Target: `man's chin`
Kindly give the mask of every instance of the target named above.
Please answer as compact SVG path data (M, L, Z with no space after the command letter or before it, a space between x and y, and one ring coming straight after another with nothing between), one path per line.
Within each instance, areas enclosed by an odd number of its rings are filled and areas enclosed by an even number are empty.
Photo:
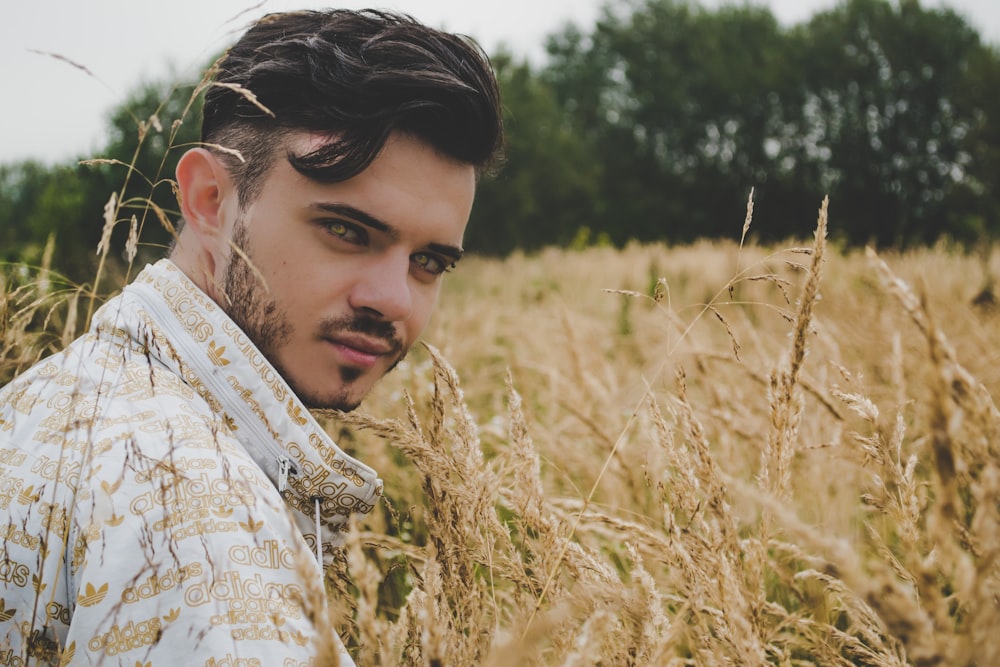
M292 388L299 399L306 407L312 410L336 410L346 412L356 410L372 387L359 386L355 383L347 382L334 387L325 387L311 388L297 387L292 383Z
M346 413L352 412L360 406L360 401L351 401L329 400L322 399L316 400L311 400L301 399L306 408L312 411L336 411Z
M313 410L335 410L345 412L351 412L359 407L365 394L359 394L353 391L345 390L339 390L334 393L302 391L296 390L293 386L293 391L306 408Z
M303 387L293 382L289 382L293 391L302 403L311 410L334 410L349 412L357 409L373 387L377 380L373 381L368 378L362 373L353 374L346 372L342 369L340 383L333 387Z
M311 410L334 410L349 412L357 409L379 380L396 368L406 354L402 354L387 368L380 373L375 369L363 369L347 366L338 368L339 382L336 387L307 387L287 375L284 376L292 390L302 403Z

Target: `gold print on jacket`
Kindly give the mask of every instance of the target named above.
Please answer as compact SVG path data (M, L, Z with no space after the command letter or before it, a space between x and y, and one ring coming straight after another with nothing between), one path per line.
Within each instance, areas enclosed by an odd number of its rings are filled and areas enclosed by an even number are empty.
M306 424L308 420L305 416L299 404L294 399L290 398L287 403L287 410L289 415L295 423L301 426Z
M236 522L210 518L211 513L218 517L227 517L233 507L253 507L254 496L246 481L233 478L219 478L204 473L193 477L177 475L153 489L135 496L128 507L134 516L141 516L160 507L166 518L153 522L151 528L155 531L171 530L171 536L177 539L211 533L240 531L242 527Z
M12 501L19 493L24 482L22 478L0 470L0 509L7 509L10 505Z
M72 615L70 609L58 602L52 601L45 606L47 620L56 620L64 626L69 626Z
M5 622L10 621L16 612L16 609L6 609L6 600L0 598L0 622Z
M281 442L281 436L271 425L266 414L258 401L253 396L253 390L242 385L237 377L229 376L228 382L270 433L272 437L277 441Z
M87 607L95 606L104 600L108 592L109 584L106 582L96 589L92 582L88 582L83 588L83 593L77 597L77 602L80 606Z
M306 517L314 517L310 494L300 499L302 489L329 490L336 497L325 499L321 518L336 523L333 509L368 507L381 488L368 470L342 454L241 331L179 276L169 276L162 288L183 329L175 324L151 294L124 294L125 309L105 308L95 316L97 331L0 391L0 541L6 546L0 562L0 665L24 664L33 647L62 640L69 644L41 661L45 665L91 663L154 667L159 637L199 637L198 656L189 667L319 666L306 657L314 626L300 577L315 574L313 560L305 573L299 568L311 552L300 516L287 516L257 451L244 448L247 427L275 435L276 445L286 450L297 472L291 480ZM144 561L117 552L118 537L138 528L152 558ZM197 542L214 532L223 550L203 551ZM36 629L49 634L37 637L24 635ZM65 637L72 624L75 645Z
M150 470L140 470L135 473L135 481L142 483L148 482L154 479L161 482L173 483L174 476L182 476L190 471L199 470L215 470L218 466L218 462L212 459L202 458L189 458L184 455L164 461L158 461Z
M147 400L157 397L175 397L190 401L195 393L172 374L162 373L157 374L155 382L151 381L149 367L138 364L124 364L120 379L120 383L115 386L115 400L125 400L138 401Z
M322 497L323 513L345 516L352 512L368 513L372 508L372 504L366 502L353 493L347 481L336 481L342 477L334 475L339 471L344 478L351 480L352 486L358 486L359 477L354 469L345 465L344 460L338 457L329 462L330 468L323 467L312 462L298 443L290 442L285 447L294 460L298 462L299 474L289 480L289 483L300 488L302 498ZM286 500L306 515L311 512L310 507L293 497Z
M293 632L286 631L271 625L253 624L249 628L232 630L231 635L235 641L247 641L251 640L272 641L279 641L286 644L293 642L299 646L306 646L310 640L300 629Z
M37 392L28 393L31 386L27 384L16 391L12 391L10 396L0 406L0 408L10 405L14 411L23 415L29 415L33 407L41 400ZM0 429L4 431L13 429L13 423L1 420Z
M149 619L137 622L130 620L123 625L114 624L108 632L96 635L89 640L88 647L92 652L102 651L108 656L114 656L120 653L154 644L159 640L162 630L161 620L159 616L155 616Z
M224 345L220 346L215 340L209 342L207 354L210 360L216 365L222 367L229 365L232 362L224 357L226 349Z
M73 659L75 656L76 646L76 642L72 641L64 650L59 663L59 667L69 667L72 663Z
M31 574L31 569L26 565L18 562L8 557L0 560L0 581L8 582L16 586L23 588L27 586L29 582Z
M38 381L44 380L59 386L69 388L73 388L77 386L80 379L76 372L64 368L50 361L43 366L39 372ZM86 339L91 342L96 340L93 336L87 335ZM118 332L125 336L124 332Z
M239 465L237 469L240 475L248 484L252 484L265 489L273 488L269 479L261 473L259 468L248 466L250 465Z
M166 263L163 268L173 275L156 278L152 278L142 274L138 276L136 282L143 282L154 285L156 289L172 306L179 296L188 297L198 304L201 308L211 314L215 313L218 309L217 305L197 290L190 290L185 287L185 278L176 266ZM174 308L176 314L181 314L178 309Z
M75 641L60 657L57 644L43 634L43 630L31 630L30 624L22 623L17 629L28 641L30 647L27 660L22 656L15 654L14 650L7 645L0 647L0 665L9 665L13 667L23 667L29 664L56 664L51 661L58 659L59 667L67 667L73 658L73 654L71 649L75 649ZM39 661L33 661L29 658L35 658Z
M186 404L180 404L175 413L164 418L139 425L139 432L155 434L160 437L167 433L175 441L184 441L186 447L192 448L202 447L217 452L221 441L207 440L203 437L207 428L211 429L210 423L203 417L193 413L188 414ZM223 451L235 451L231 446Z
M181 285L162 281L156 285L161 294L181 323L191 334L195 340L202 343L208 340L214 332L214 328L201 313L202 309L189 292L185 291Z
M190 392L191 388L208 403L214 413L218 414L223 411L221 403L208 389L195 370L181 359L175 353L171 353L171 357L178 365L183 382L173 372L159 373L156 379L176 383L186 392ZM145 311L140 310L139 315L151 333L154 340L169 341L168 337ZM206 323L208 331L203 333L206 337L212 334L212 326Z
M12 543L31 550L37 550L40 544L40 538L34 535L27 533L15 524L8 524L5 529L0 529L0 540L5 544Z
M101 527L93 523L79 531L73 547L71 566L71 573L75 575L81 565L86 561L87 551L87 545L100 539L101 535ZM122 521L114 519L116 515L112 515L112 519L107 522L110 525L116 525Z
M258 658L243 658L235 657L230 653L223 657L218 659L214 657L205 662L204 667L264 667Z
M315 433L311 433L309 437L309 442L318 451L325 462L336 472L341 474L359 488L365 486L365 480L358 472L356 468L347 463L334 449L330 447ZM381 486L377 491L381 494Z
M34 485L31 485L19 491L17 495L17 500L18 504L29 505L36 503L39 499L41 495L40 491L36 492Z
M301 619L302 613L300 602L303 598L302 587L297 584L266 581L259 572L251 577L242 576L239 571L231 570L212 580L204 580L185 586L184 601L191 607L198 607L213 602L224 603L226 612L212 615L209 620L211 625L239 625L248 627L233 628L231 632L233 639L273 639L298 642L300 633L290 633L274 626L283 624L286 618Z
M39 429L32 439L39 443L60 447L64 453L74 452L80 454L88 454L95 457L108 451L113 445L113 440L109 437L98 439L88 439L93 430L84 428L78 432L79 438L74 438L68 435L64 427L62 432Z
M249 341L244 332L237 327L232 321L227 319L221 323L221 328L237 345L241 354L254 370L262 382L270 388L276 401L283 404L290 396L287 386L270 364Z
M109 429L113 426L117 426L144 423L153 419L157 416L157 412L153 410L147 410L127 414L112 418L109 417L100 419L95 425L95 429L100 430L104 430Z
M33 664L39 664L43 665L50 664L59 658L59 643L50 636L51 630L48 626L38 627L27 621L19 623L19 629L27 649L27 659L23 664L32 664L31 658L37 659Z
M56 504L43 502L38 504L39 513L42 518L42 528L47 531L55 534L63 540L68 536L69 524L68 514L65 507Z
M235 564L276 570L280 569L295 570L298 564L298 556L294 550L286 546L282 546L277 540L267 539L259 546L254 546L243 544L234 545L229 550L229 558Z
M38 431L51 431L55 433L63 434L75 429L85 428L93 423L97 412L97 405L96 396L84 396L70 392L58 392L51 396L46 405L51 412L48 417L40 421Z
M169 569L161 575L152 575L137 585L126 588L121 595L121 601L126 604L131 604L154 598L164 592L172 590L190 578L199 577L203 574L203 567L201 563L195 562L188 565Z
M185 382L195 389L198 394L210 407L215 414L219 414L224 411L221 403L208 389L202 380L194 370L186 365L181 365L181 372Z
M294 658L286 658L283 663L282 667L319 667L319 666L314 657L306 661L301 661Z
M78 487L81 471L81 463L64 459L52 459L44 455L40 455L31 467L31 471L46 480L52 480L59 484L65 484L74 492Z

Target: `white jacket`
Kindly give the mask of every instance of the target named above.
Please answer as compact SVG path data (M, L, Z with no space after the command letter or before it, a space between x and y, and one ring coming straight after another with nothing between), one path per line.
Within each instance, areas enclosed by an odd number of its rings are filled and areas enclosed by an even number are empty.
M333 545L350 512L370 512L383 488L374 471L342 452L316 422L269 363L221 309L166 259L150 266L96 314L90 332L60 353L42 361L0 391L0 665L31 664L226 667L317 666L317 636L333 642L344 664L351 664L327 618L321 570L316 561L316 522L321 523L320 547Z

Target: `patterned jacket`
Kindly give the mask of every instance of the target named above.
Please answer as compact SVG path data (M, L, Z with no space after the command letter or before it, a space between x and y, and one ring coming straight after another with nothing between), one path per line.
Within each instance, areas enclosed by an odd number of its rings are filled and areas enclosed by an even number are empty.
M331 546L351 512L369 512L383 489L374 471L341 451L237 326L168 260L160 260L96 313L91 330L62 352L43 360L0 391L0 665L96 665L224 667L316 666L320 645L333 646L344 664L352 664L329 623L316 546Z

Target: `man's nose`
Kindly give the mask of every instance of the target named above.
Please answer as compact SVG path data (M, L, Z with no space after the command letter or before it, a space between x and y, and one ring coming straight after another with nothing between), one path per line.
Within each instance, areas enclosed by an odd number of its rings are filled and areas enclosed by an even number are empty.
M412 298L410 282L410 263L409 256L402 253L386 253L374 258L362 268L356 278L349 296L349 305L356 310L365 310L377 315L387 321L402 321L408 319L412 311Z

